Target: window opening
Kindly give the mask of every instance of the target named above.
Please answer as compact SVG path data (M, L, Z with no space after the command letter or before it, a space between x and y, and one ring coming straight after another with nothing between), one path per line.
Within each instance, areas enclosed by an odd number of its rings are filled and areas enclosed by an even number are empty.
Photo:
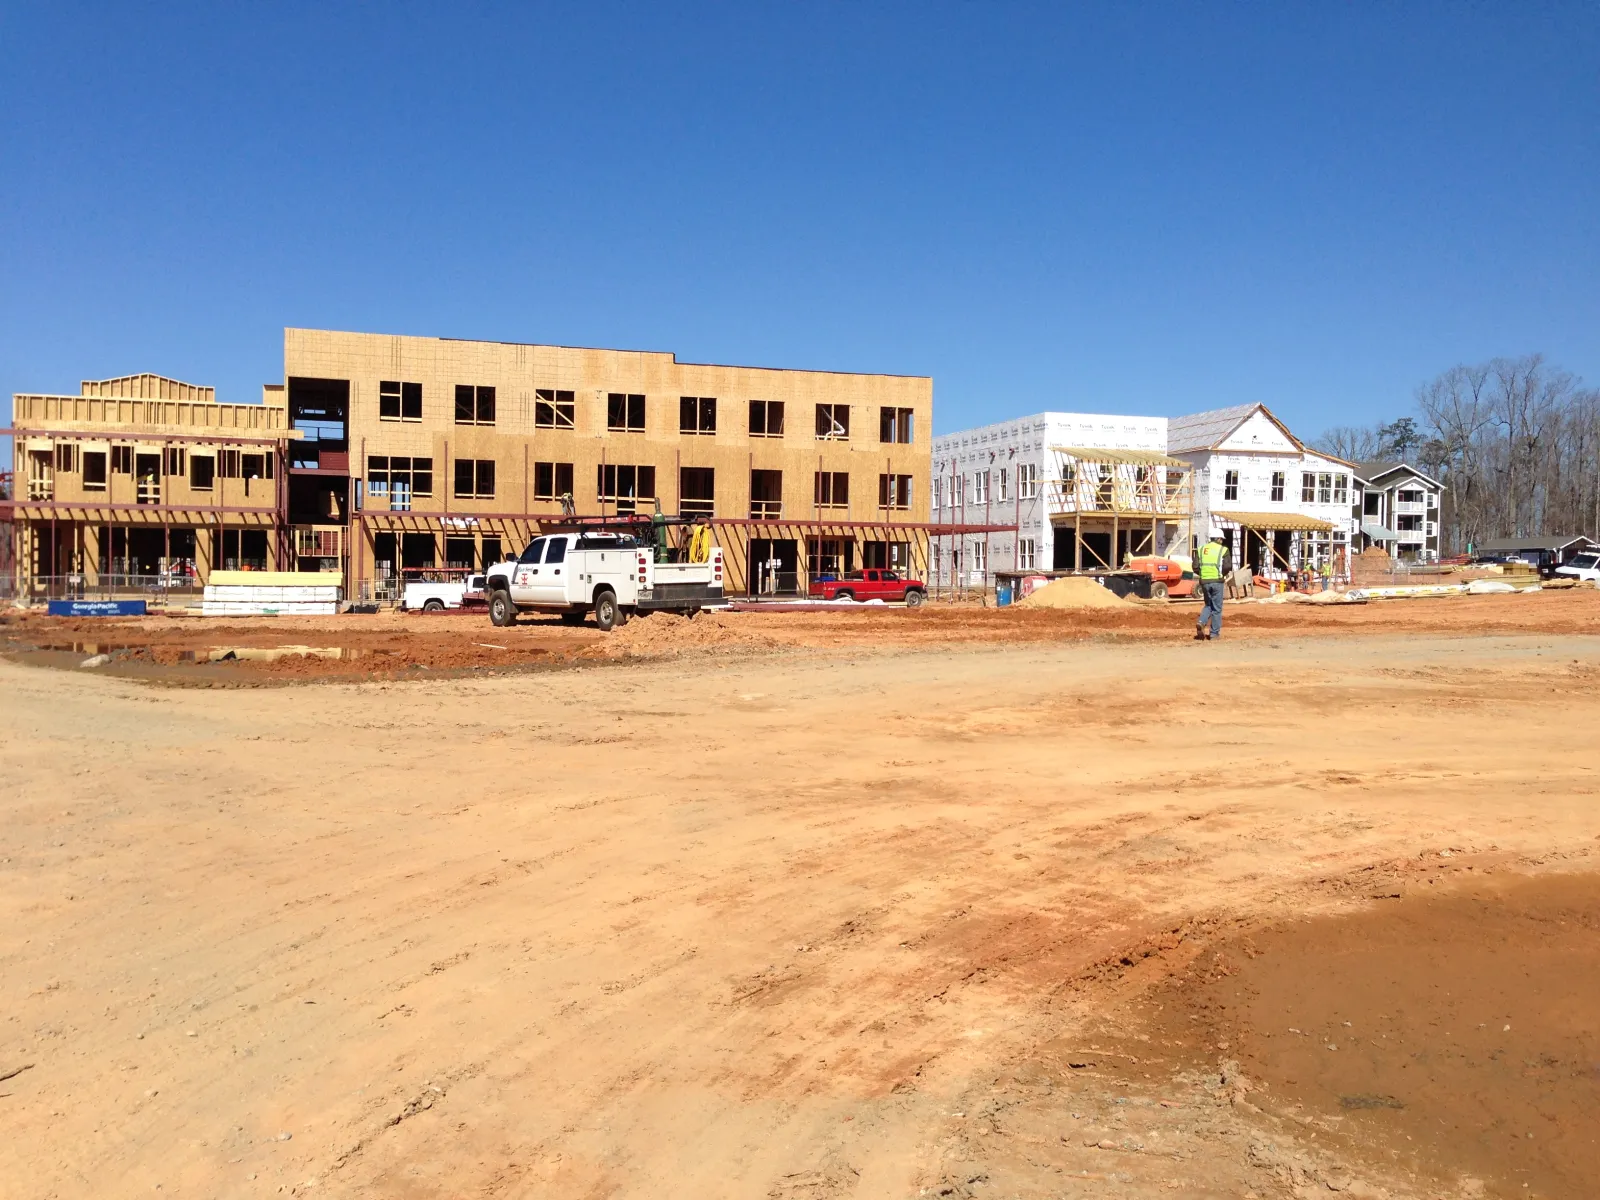
M575 427L575 400L573 391L538 388L535 393L535 426L542 428L560 428L571 429Z
M573 482L574 470L572 463L538 462L534 463L534 498L541 500L554 500L573 492Z
M751 400L749 406L749 432L752 437L782 437L784 433L784 401Z
M620 432L643 432L645 428L645 395L639 394L608 393L608 430Z
M814 474L814 503L819 507L847 507L849 502L849 476L847 472L820 471Z
M714 515L714 468L680 468L679 492L680 496L680 515L709 517Z
M816 409L816 439L821 440L850 440L850 406L846 404L817 404Z
M422 384L415 382L391 381L381 381L379 387L379 415L381 420L416 422L422 419Z
M880 443L909 444L913 442L913 432L914 410L909 408L889 407L880 407Z
M683 396L680 400L680 432L686 434L710 435L716 433L716 398Z

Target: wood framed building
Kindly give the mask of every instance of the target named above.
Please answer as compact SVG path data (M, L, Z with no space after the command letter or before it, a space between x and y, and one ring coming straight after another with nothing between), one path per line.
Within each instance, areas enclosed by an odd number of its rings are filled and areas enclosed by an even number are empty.
M577 514L612 516L660 511L709 519L727 556L730 592L763 590L754 564L771 564L765 590L794 591L821 569L851 569L871 560L924 570L927 538L894 533L927 522L931 378L679 363L673 354L295 329L285 331L285 389L291 427L302 433L288 468L288 523L324 541L325 557L300 556L300 565L344 569L352 595L388 596L403 569L436 566L480 567L518 549L540 529L562 518L564 500Z
M1166 553L1171 546L1187 546L1195 513L1191 464L1156 450L1051 447L1056 469L1048 487L1047 502L1059 554L1064 545L1072 570L1118 568L1133 557Z
M18 396L14 407L18 498L3 505L13 519L19 594L120 580L204 581L214 567L339 571L350 599L394 597L405 568L483 568L571 513L611 517L660 511L710 520L727 557L729 592L796 591L817 573L878 565L927 572L931 378L681 363L672 354L289 328L284 333L284 380L264 387L261 404L218 404L212 389L150 375L83 384L78 396Z
M15 451L15 495L5 506L11 523L13 588L22 597L90 588L152 589L193 586L216 567L285 565L290 553L283 516L287 446L298 436L288 426L286 410L268 393L261 404L216 403L213 390L160 376L145 374L82 383L78 395L19 394L13 398L13 429Z

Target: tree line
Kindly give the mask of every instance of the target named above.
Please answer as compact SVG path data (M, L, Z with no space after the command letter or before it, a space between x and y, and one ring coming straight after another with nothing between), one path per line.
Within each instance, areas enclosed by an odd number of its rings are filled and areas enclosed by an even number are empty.
M1340 426L1327 430L1315 443L1316 448L1351 461L1405 461L1439 480L1446 489L1440 503L1441 551L1460 552L1496 537L1583 534L1600 537L1600 389L1585 387L1579 378L1533 354L1450 368L1415 390L1415 414L1367 427Z

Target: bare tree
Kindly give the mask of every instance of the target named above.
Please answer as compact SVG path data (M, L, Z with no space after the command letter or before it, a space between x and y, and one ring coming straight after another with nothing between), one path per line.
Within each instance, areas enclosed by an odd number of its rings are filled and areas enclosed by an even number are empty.
M1376 427L1337 426L1326 430L1311 442L1312 448L1350 462L1357 462L1375 459L1379 454L1380 441Z
M1597 533L1600 529L1600 469L1595 460L1600 447L1600 393L1583 387L1571 374L1548 364L1540 354L1453 367L1417 389L1416 400L1422 427L1417 455L1423 468L1440 477L1447 487L1441 518L1444 545L1459 549L1493 536L1544 533Z

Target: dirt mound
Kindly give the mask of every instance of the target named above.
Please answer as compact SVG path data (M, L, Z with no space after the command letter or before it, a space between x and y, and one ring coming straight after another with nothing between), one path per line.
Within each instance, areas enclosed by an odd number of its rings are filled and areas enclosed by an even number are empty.
M1116 595L1092 579L1081 577L1064 577L1053 581L1018 602L1018 606L1032 608L1077 609L1129 607L1132 603Z
M736 613L702 613L691 618L669 613L655 613L645 617L636 617L616 628L602 641L589 648L584 653L609 657L626 655L655 656L687 649L700 650L722 650L766 648L776 644L773 639L744 626Z

